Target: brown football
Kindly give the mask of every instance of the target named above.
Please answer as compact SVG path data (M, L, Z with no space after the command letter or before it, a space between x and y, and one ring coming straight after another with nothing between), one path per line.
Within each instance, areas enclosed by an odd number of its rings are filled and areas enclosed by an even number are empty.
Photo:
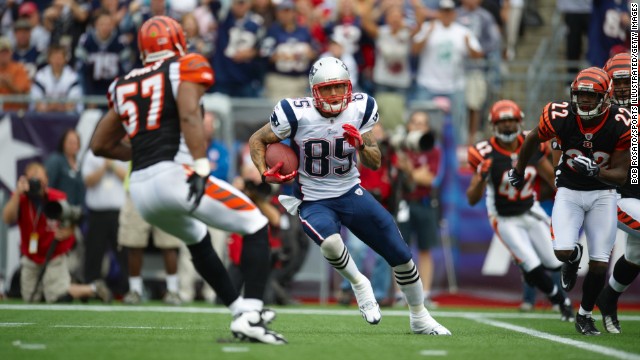
M297 170L299 165L298 158L293 150L288 146L284 144L280 143L274 143L269 145L268 145L265 156L266 165L270 168L275 166L278 162L282 161L283 165L279 172L279 173L284 175L289 174L295 170Z

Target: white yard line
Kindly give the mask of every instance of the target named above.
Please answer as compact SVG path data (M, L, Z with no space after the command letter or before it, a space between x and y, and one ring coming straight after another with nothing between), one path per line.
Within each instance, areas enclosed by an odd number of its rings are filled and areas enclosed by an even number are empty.
M152 326L113 326L91 325L68 325L63 324L59 325L53 325L50 327L59 328L102 328L117 329L152 330L157 330L155 329L164 330L184 330L189 329L184 327L170 327L162 326L158 327Z
M579 349L596 353L619 359L628 360L640 360L640 355L610 348L585 342L562 337L524 327L485 318L472 318L472 320L488 325L518 332L543 339L575 347Z
M0 304L0 310L18 310L31 311L35 310L48 311L77 311L100 312L151 312L174 313L198 313L229 314L229 310L223 306L211 307L185 307L157 306L131 306L109 305L74 305L52 304ZM542 313L538 312L530 313L508 312L493 312L431 311L432 315L437 318L489 318L512 319L551 319L558 320L560 315L557 313ZM310 315L347 316L359 315L359 311L355 308L345 309L311 309L289 308L276 308L277 314ZM408 310L390 310L382 309L383 316L408 316ZM622 321L640 321L640 316L636 315L622 315L618 317Z

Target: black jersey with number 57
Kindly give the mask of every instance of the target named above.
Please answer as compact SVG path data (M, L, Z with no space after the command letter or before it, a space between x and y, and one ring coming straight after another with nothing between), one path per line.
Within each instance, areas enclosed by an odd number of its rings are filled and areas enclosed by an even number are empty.
M624 108L612 105L602 117L601 122L595 126L590 128L585 127L579 116L570 111L569 102L551 102L546 105L540 117L538 127L540 141L546 141L555 137L562 151L562 157L556 169L556 185L574 190L587 191L594 190L613 189L615 186L604 183L595 178L581 175L573 168L573 158L581 155L589 157L596 161L601 168L609 168L611 155L618 150L628 150L630 146L630 112Z
M110 86L108 94L109 106L115 110L119 115L130 139L133 150L132 169L136 170L145 168L161 161L176 160L182 141L177 101L178 91L181 82L195 82L208 87L212 85L214 81L213 71L208 62L201 54L188 54L183 56L177 56L150 64L145 67L132 70L125 76L114 80ZM185 148L185 159L191 157Z
M525 136L521 133L517 138L518 146L516 151L512 152L500 146L494 136L488 140L482 141L468 148L468 162L472 169L476 170L481 163L486 160L492 160L487 191L487 207L490 215L511 216L521 215L529 210L533 205L535 200L534 193L534 180L537 174L536 166L542 157L546 155L547 148L542 144L529 161L525 171L525 186L520 191L510 184L508 178L508 171L515 166L519 152Z

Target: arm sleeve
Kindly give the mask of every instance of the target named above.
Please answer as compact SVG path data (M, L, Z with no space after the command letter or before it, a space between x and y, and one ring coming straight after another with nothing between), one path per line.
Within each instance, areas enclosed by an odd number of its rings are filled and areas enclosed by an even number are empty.
M555 129L554 128L549 115L549 111L552 103L548 103L544 108L541 115L539 119L538 130L540 141L543 142L551 139L552 138L556 137Z

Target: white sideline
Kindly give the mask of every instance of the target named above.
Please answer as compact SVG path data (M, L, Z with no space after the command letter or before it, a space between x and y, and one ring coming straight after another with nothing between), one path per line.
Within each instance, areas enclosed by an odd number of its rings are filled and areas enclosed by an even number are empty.
M179 307L163 306L131 306L109 305L84 305L62 304L0 304L0 310L20 310L31 311L35 310L48 311L77 311L100 312L151 312L174 313L197 313L230 314L228 309L222 306L202 307L195 307L183 306ZM489 318L512 319L548 319L559 320L559 313L553 313L490 312L441 311L429 311L435 318ZM348 316L359 315L359 311L354 307L349 309L312 309L290 308L276 308L278 314L309 315ZM408 310L389 310L383 309L383 316L408 316ZM619 315L619 321L640 321L640 315Z
M480 323L522 333L547 340L575 347L579 349L596 353L619 359L628 360L640 360L640 355L589 343L566 338L519 326L484 318L471 318Z

